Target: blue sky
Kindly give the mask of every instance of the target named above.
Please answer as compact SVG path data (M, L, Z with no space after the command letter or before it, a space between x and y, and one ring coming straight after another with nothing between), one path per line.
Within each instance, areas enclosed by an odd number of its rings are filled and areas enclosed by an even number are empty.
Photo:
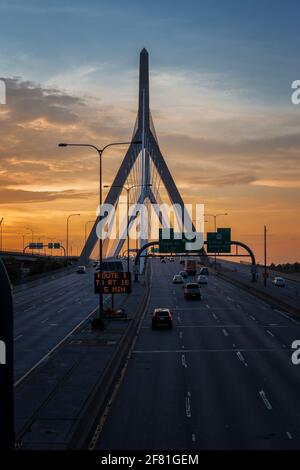
M2 74L12 73L19 76L28 75L38 81L44 82L68 69L102 63L108 74L136 68L137 53L144 45L150 50L153 70L163 68L215 74L223 78L225 87L241 87L245 96L254 100L263 100L271 105L274 101L284 104L290 97L290 83L298 76L298 66L300 5L298 1L260 0L243 1L235 0L198 1L156 0L152 1L80 0L58 1L0 0L0 42Z

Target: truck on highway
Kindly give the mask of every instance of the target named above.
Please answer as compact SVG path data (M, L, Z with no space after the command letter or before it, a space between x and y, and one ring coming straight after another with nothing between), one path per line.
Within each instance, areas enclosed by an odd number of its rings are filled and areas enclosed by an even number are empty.
M193 258L186 258L184 264L184 269L187 273L187 274L191 276L195 276L197 271L197 260Z

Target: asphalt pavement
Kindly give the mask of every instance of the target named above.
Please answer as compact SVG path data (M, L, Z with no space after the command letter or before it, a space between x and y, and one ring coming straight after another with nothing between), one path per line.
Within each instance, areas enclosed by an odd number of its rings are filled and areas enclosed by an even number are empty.
M188 301L183 298L182 286L172 284L172 276L182 268L178 261L163 264L158 260L153 260L151 294L138 337L134 345L122 382L118 386L108 410L99 423L101 431L94 448L105 450L163 450L240 449L300 449L300 402L299 398L300 382L300 366L293 365L291 345L293 341L300 338L300 325L298 321L233 285L213 275L209 275L209 284L201 288L204 298L200 301ZM151 330L151 311L157 307L167 307L173 310L174 330Z
M280 274L277 272L272 271L268 269L269 275L267 282L267 287L264 287L263 276L262 276L264 269L261 267L257 267L258 276L257 279L256 287L269 294L298 308L300 308L300 281L292 280L285 277L284 273ZM251 265L236 263L230 261L218 259L218 263L226 268L234 270L231 274L236 279L248 282L251 278ZM277 276L283 277L285 280L285 287L279 287L272 284L272 279Z
M45 279L42 284L19 291L14 294L14 327L15 381L19 380L41 360L61 341L71 332L74 327L88 316L96 307L98 303L98 297L94 294L93 277L94 269L87 269L86 274L69 273L64 276L53 279Z

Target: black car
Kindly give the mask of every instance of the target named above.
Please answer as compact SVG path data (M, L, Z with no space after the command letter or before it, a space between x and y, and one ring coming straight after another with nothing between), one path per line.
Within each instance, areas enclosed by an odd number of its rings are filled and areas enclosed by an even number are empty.
M198 284L199 283L187 283L184 288L184 298L188 300L192 299L196 299L201 300L201 295L200 288Z
M179 273L183 278L187 278L188 276L186 271L180 271Z
M173 326L171 310L163 308L158 308L153 311L152 318L152 329L156 329L162 327L171 329Z
M209 276L209 271L207 267L202 267L199 272L200 275Z

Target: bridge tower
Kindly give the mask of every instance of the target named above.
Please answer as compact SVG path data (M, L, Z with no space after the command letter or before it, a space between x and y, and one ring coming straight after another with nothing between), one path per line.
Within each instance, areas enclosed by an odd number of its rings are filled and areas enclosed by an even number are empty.
M148 203L157 205L161 202L157 180L163 183L172 204L177 204L184 214L184 205L183 201L161 152L155 130L150 109L149 84L149 56L147 51L144 47L140 53L139 74L139 89L138 112L136 122L132 136L132 141L141 141L141 145L131 144L127 151L106 197L105 204L117 205L123 186L130 182L131 177L135 183L142 185L134 193L134 199L131 203L139 204ZM101 220L98 215L88 237L80 256L80 263L86 264L98 241L96 230L97 224ZM104 240L103 247L104 253L111 256L117 256L121 250L126 238L127 223L125 224L125 232L119 239L114 241L108 251L108 241ZM144 238L140 238L139 243L139 247L148 241ZM163 225L165 225L161 213L156 213ZM129 228L133 225L134 218L130 219ZM143 267L143 260L141 260L141 270ZM143 224L142 217L139 225ZM152 184L152 186L144 186L148 184Z

